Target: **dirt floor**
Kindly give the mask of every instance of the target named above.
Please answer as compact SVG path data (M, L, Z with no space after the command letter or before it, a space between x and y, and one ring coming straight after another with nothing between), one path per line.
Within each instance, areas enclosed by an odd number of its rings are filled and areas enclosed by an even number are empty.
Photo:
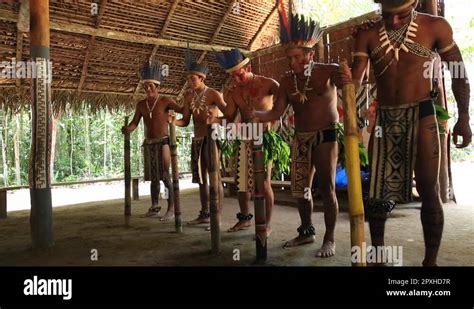
M25 266L29 265L50 266L228 266L251 265L255 258L254 228L236 233L224 232L235 223L235 214L238 210L237 200L233 198L225 198L222 220L222 250L220 256L210 255L210 233L205 231L203 226L184 226L183 233L179 234L174 232L174 222L162 223L156 218L139 218L149 207L149 196L142 196L140 201L133 201L130 221L126 225L123 214L123 200L117 200L80 204L72 206L54 208L54 222L55 246L45 251L34 251L30 249L29 218L29 210L9 212L9 218L0 221L0 266ZM340 213L336 230L337 252L335 257L324 259L314 257L315 250L320 246L324 231L323 213L318 209L312 216L317 229L316 243L296 248L286 249L280 248L286 240L295 236L300 221L296 207L274 205L273 233L268 241L268 264L282 266L350 266L350 231L347 211ZM438 262L440 266L474 266L473 226L474 208L470 205L447 204L444 208L445 212L445 228ZM419 266L423 258L424 246L419 211L419 204L399 205L393 212L387 224L386 235L386 245L403 246L403 266ZM192 220L199 211L199 196L194 188L182 194L182 217L184 221ZM98 252L98 261L91 261L91 252L95 248ZM236 249L240 251L240 260L235 261ZM370 242L367 224L366 226L366 240Z

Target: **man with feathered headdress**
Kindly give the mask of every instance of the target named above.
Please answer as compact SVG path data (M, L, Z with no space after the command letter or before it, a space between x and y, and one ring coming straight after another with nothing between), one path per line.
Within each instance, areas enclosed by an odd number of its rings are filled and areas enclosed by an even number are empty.
M236 183L238 190L238 196L240 211L237 215L238 222L227 231L234 232L249 228L253 217L249 208L249 202L254 185L253 180L252 145L255 139L262 139L264 152L270 150L273 145L265 145L269 140L275 141L278 137L275 132L270 132L270 122L261 125L261 130L256 129L251 125L253 110L271 110L274 97L278 92L279 84L273 79L254 74L251 69L250 59L244 56L239 49L234 49L216 53L217 60L221 66L232 78L231 84L225 92L226 107L223 111L226 121L233 122L240 111L241 121L239 128L249 128L249 136L240 136L237 141L239 145L237 160L237 170L235 176ZM271 217L274 200L273 191L271 187L272 163L273 158L267 154L266 175L264 183L264 193L266 213L267 237L271 232ZM271 134L276 138L265 138Z
M168 194L168 208L166 214L160 220L167 221L174 218L173 191L169 170L171 157L169 145L168 127L169 121L168 111L181 109L173 99L159 95L159 86L164 78L163 68L159 61L150 61L144 65L141 74L141 81L147 97L136 105L135 115L129 125L122 128L122 133L130 133L134 131L143 117L145 132L144 150L145 160L144 172L146 181L151 181L151 197L152 205L144 217L154 217L159 215L161 208L159 205L160 179L164 182Z
M371 169L370 194L367 203L367 216L369 221L372 243L374 247L384 246L384 230L388 212L383 203L387 198L399 202L409 202L412 198L412 177L415 172L417 190L422 200L421 215L425 246L424 266L435 266L442 235L444 221L442 203L440 198L438 178L440 167L440 143L436 113L434 105L438 91L437 78L432 75L433 60L439 56L441 60L450 64L463 65L463 60L459 49L453 38L452 28L444 18L420 13L415 10L418 0L375 0L381 4L382 18L371 27L358 32L355 39L352 70L345 66L341 66L340 83L354 83L356 88L360 86L369 61L373 64L377 88L377 97L378 105L375 126L369 146ZM469 120L469 110L470 90L467 76L451 71L452 87L459 111L459 118L453 129L453 140L457 144L457 136L463 136L463 142L456 147L463 148L470 144L472 136Z
M334 233L338 209L338 204L335 192L335 176L338 154L338 146L336 140L336 130L334 125L338 120L336 87L331 76L337 71L338 65L314 63L314 48L322 36L318 22L300 15L287 15L281 0L278 2L280 18L280 37L281 43L285 48L291 70L283 76L279 94L272 111L254 113L258 121L268 121L280 118L290 103L293 107L295 119L295 134L292 147L291 186L293 196L297 198L301 221L297 237L285 243L284 247L291 247L315 242L315 229L312 223L313 202L311 189L316 169L317 184L324 202L326 231L321 248L317 251L316 256L323 257L328 257L335 254L335 246Z
M190 225L210 223L210 214L208 176L209 155L208 157L206 136L207 132L207 121L209 112L216 116L218 113L218 108L224 110L226 105L220 92L206 86L205 82L209 69L205 64L200 64L195 61L191 50L187 49L185 53L185 64L187 71L187 83L189 87L189 91L184 95L183 118L175 121L176 125L181 127L188 126L192 114L194 127L194 136L192 141L191 150L192 182L199 184L201 207L201 211L197 218L187 223ZM222 182L220 183L219 194L223 194Z

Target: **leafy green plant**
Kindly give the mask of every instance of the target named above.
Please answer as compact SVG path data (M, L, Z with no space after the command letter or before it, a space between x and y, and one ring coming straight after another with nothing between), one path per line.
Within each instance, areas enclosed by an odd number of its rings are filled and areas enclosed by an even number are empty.
M264 161L266 165L269 160L272 160L273 168L273 175L279 178L283 174L288 175L290 170L290 147L282 137L274 130L270 129L264 135L263 142L265 146L264 149Z
M445 126L446 123L451 117L447 111L447 110L442 107L442 106L435 104L436 117L438 121L438 125L439 133L441 134L446 133Z

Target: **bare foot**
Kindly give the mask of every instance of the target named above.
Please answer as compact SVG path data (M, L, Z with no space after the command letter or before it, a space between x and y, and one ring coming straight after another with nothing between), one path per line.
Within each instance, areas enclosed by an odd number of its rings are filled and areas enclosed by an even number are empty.
M283 248L288 248L306 244L313 243L315 240L315 236L313 235L308 235L306 236L300 235L291 240L287 241L283 246Z
M161 211L161 207L159 206L157 206L153 207L153 206L148 209L148 212L143 215L139 217L143 218L158 217Z
M168 210L170 211L167 211L165 215L161 218L160 217L160 221L165 222L172 221L170 220L174 219L174 211L172 210Z
M191 221L187 222L187 225L191 225L206 224L206 223L209 224L210 222L210 218L206 218L199 216L197 218Z
M335 250L336 246L334 242L329 241L325 241L327 242L324 242L320 249L318 249L315 256L318 257L326 258L335 255Z
M245 230L252 226L252 224L250 220L241 220L243 221L238 221L232 228L228 229L228 232L236 232L240 230Z

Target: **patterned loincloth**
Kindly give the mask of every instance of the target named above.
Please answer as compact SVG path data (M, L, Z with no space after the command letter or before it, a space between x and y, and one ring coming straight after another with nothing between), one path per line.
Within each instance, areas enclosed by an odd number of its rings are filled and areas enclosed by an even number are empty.
M252 141L240 140L237 157L237 162L235 178L235 182L237 186L239 192L248 192L252 193L254 189L253 176L253 166L252 147L253 143Z
M311 161L312 150L319 145L323 143L336 142L337 138L337 131L333 128L326 129L323 129L316 132L296 132L293 140L291 153L292 157L291 168L291 188L293 197L304 198L306 188L311 188L312 184L309 183L309 178L312 168L312 159Z
M192 182L194 183L203 184L203 179L201 162L203 154L205 142L205 137L202 137L198 138L194 138L192 139L191 150L191 158L192 178Z
M371 160L370 198L386 200L393 200L397 202L410 202L412 199L412 181L417 155L418 129L419 120L426 116L435 114L434 104L430 99L426 101L396 106L381 106L378 108L373 141L373 148Z
M144 180L156 182L164 179L164 169L162 157L162 151L163 145L169 145L169 136L153 139L146 139L143 144L144 150Z

